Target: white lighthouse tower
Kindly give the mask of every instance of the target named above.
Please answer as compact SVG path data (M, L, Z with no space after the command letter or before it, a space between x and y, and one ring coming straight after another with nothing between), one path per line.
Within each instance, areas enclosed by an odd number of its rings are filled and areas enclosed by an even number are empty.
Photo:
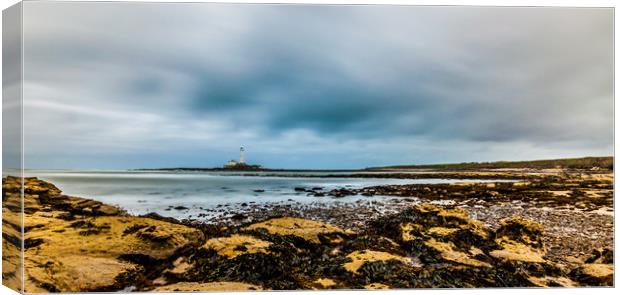
M244 147L240 147L240 156L239 163L241 164L245 164Z

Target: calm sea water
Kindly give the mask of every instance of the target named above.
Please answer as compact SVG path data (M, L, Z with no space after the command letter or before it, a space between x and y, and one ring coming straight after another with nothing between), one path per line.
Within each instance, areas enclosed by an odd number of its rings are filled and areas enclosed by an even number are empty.
M374 178L331 178L291 177L289 172L281 172L276 176L245 176L239 173L217 172L155 172L117 171L34 171L26 171L26 176L35 176L55 184L67 195L86 197L119 206L133 214L142 214L153 212L166 216L184 219L190 215L196 216L208 209L218 208L224 205L237 207L242 204L289 203L303 204L345 202L355 202L359 200L369 200L369 197L355 196L340 198L307 196L305 192L296 192L294 187L322 187L325 192L336 188L359 188L378 185L392 185L422 183L450 183L464 180L442 179L396 179ZM183 206L190 209L184 210L170 209L171 206ZM259 193L255 190L265 190Z

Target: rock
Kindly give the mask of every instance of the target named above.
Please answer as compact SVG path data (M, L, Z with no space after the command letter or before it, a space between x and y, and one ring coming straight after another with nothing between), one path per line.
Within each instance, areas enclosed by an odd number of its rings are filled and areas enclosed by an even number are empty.
M496 233L496 237L502 237L537 248L542 248L543 246L542 235L543 227L539 224L535 222L518 217L514 218L509 218L503 219L500 223L500 228L497 229Z
M228 257L229 258L234 258L240 255L256 253L269 253L268 249L271 243L263 240L258 239L248 235L235 234L229 237L214 238L207 241L202 247L208 249L213 249L218 252L219 255Z
M589 263L608 264L613 264L613 256L614 254L613 249L607 248L603 248L605 249L596 249L591 253L589 258L586 259L585 263Z
M337 227L332 225L310 220L290 217L285 217L281 218L277 218L258 223L253 224L244 228L247 230L252 230L263 229L272 234L281 235L285 236L290 235L296 236L315 243L320 243L319 237L323 235L332 233L345 234L345 231Z
M529 280L534 286L539 287L568 287L570 288L579 286L575 282L568 278L564 277L543 276L545 277L530 277Z
M175 224L179 224L181 223L177 220L173 218L169 217L165 217L153 212L139 216L142 217L157 220Z
M346 256L351 262L347 262L343 265L346 270L351 272L355 274L359 274L358 271L364 264L368 262L383 261L393 260L398 261L404 264L411 264L411 259L397 255L381 251L365 250L353 252Z
M455 209L445 210L433 205L423 204L408 208L398 214L385 216L374 221L370 222L372 231L375 234L385 235L397 241L408 242L418 239L425 240L432 238L445 242L449 241L453 241L467 252L472 245L485 242L489 236L489 231L478 221L471 219L466 211L462 209Z
M456 263L476 267L491 267L490 263L483 262L472 257L473 256L483 254L479 249L475 248L475 250L466 252L462 251L459 251L453 243L454 242L440 242L432 238L424 242L425 245L429 247L438 252L438 254L442 259L442 260Z
M76 255L64 255L55 259L40 260L41 257L34 258L32 254L26 254L25 267L26 275L28 278L36 281L34 290L47 289L54 292L77 292L100 291L109 291L118 290L122 288L124 284L123 278L136 276L140 267L133 263L122 261L112 257L90 257L82 255L77 251ZM36 265L36 261L46 261L45 266L43 267ZM33 291L28 288L27 292Z
M262 288L256 285L238 282L211 282L207 283L191 282L181 282L170 285L162 286L153 289L150 291L157 292L199 292L204 291L217 292L228 291L226 292L235 291L262 290Z
M371 284L364 285L364 289L374 290L391 289L389 286L381 283L369 283Z
M169 269L165 271L166 274L181 275L182 275L193 268L193 265L189 263L185 257L179 257L173 262L173 266L172 269ZM165 283L164 283L160 285L165 285Z
M510 261L516 261L536 263L541 263L545 262L544 257L543 259L544 251L532 248L524 244L509 240L499 239L501 240L496 240L502 249L490 251L490 255L495 258Z
M573 270L569 275L576 281L582 284L593 286L613 286L614 267L613 264L586 263Z
M26 250L24 257L26 275L34 281L39 282L37 286L51 291L66 292L89 291L112 291L121 287L122 280L134 276L138 276L141 269L141 265L118 259L120 257L147 257L151 260L166 260L180 249L193 245L198 247L204 239L201 231L188 227L147 218L135 217L106 216L86 219L79 219L69 224L65 221L58 219L47 223L45 227L33 229L26 234L28 239L41 239L43 242ZM50 264L54 270L49 272Z
M173 209L178 210L189 210L189 208L184 206L176 206L174 207L173 208Z
M543 245L542 236L542 227L540 224L520 218L509 218L500 221L500 227L495 233L495 242L499 245L500 249L491 251L490 255L496 258L511 261L518 261L534 263L542 263L545 261L543 257L546 252Z
M353 191L345 188L338 188L340 189L335 189L329 192L329 196L330 195L336 198L340 198L356 194L357 193Z
M118 215L122 212L119 208L112 206L103 204L93 209L93 213L95 213L97 215L107 215L109 216L114 215Z
M312 284L315 289L329 289L334 287L338 285L337 284L333 279L327 278L317 278Z
M570 279L562 280L563 277L558 277L562 272L544 259L545 250L542 238L542 228L539 224L526 220L516 218L504 219L496 231L492 231L479 222L470 218L468 212L462 209L443 209L433 205L423 204L412 207L393 215L388 215L370 222L370 234L384 235L395 241L411 255L415 255L425 264L424 269L431 276L442 276L442 270L427 266L439 263L450 265L467 272L475 270L476 285L486 279L497 282L502 286L570 285ZM531 272L517 274L510 270L527 264ZM464 284L468 275L464 274L452 276L459 284ZM498 276L502 277L499 281L495 281ZM482 273L486 273L490 275L486 277Z
M22 273L21 264L22 258L20 233L10 226L8 226L3 220L2 257L2 284L14 290L20 290L22 286ZM41 291L41 289L32 288L30 283L28 280L25 285L27 291L32 290L36 292ZM9 210L3 207L3 218L6 218L7 214L11 214Z
M232 220L239 221L246 219L247 219L247 216L243 214L239 213L235 214L231 217Z

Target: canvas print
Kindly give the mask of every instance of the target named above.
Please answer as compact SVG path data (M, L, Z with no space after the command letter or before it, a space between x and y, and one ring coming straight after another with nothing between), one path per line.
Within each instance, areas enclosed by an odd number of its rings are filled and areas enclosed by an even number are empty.
M613 177L613 8L270 4L25 1L3 11L3 81L2 284L21 292L156 292L361 289L560 287L613 286Z

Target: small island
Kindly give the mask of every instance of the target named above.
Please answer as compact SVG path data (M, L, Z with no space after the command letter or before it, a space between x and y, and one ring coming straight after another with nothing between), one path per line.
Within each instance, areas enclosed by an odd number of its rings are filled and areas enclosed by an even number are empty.
M262 170L262 167L260 165L256 165L248 164L245 161L245 149L244 147L240 147L240 156L238 161L236 160L229 160L223 167L224 170L243 171L253 171Z

